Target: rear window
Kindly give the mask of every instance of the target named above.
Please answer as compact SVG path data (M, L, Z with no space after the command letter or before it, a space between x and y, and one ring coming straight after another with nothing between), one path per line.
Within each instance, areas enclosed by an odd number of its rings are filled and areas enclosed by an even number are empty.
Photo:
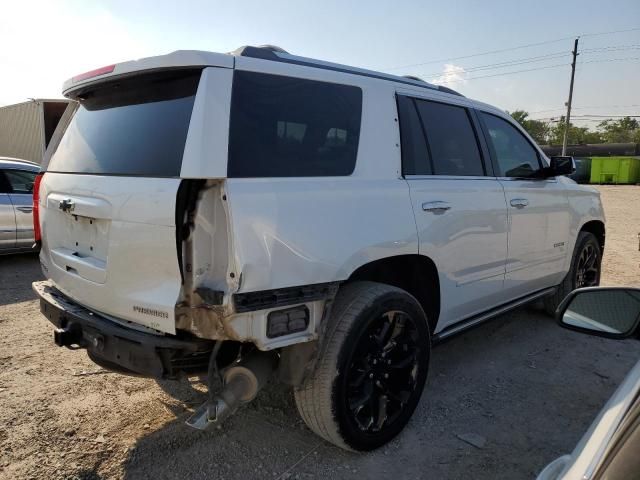
M12 169L8 169L4 171L4 175L6 182L10 188L8 189L8 193L14 193L29 194L33 193L33 186L37 172L31 171ZM0 185L0 192L5 189ZM2 172L0 172L0 177L2 176ZM1 178L0 183L2 183Z
M432 175L433 173L423 130L416 109L414 102L411 98L401 96L397 97L400 120L401 151L402 155L402 167L404 175Z
M47 170L55 172L115 175L134 175L156 177L177 177L180 173L182 158L200 74L199 71L174 71L161 74L144 75L101 85L95 90L82 93L79 98L80 106L51 159Z
M435 175L468 176L483 176L485 173L475 133L466 108L431 101L417 100L416 102L421 120L426 132L427 143Z
M362 102L362 90L357 87L282 76L236 71L234 76L230 125L228 177L268 177L343 176L350 175L355 167L360 129Z

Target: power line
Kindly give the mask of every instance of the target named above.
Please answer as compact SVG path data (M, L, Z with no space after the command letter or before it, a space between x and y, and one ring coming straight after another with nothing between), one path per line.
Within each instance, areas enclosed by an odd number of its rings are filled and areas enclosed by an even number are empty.
M581 62L581 64L598 63L614 62L619 61L631 61L640 60L640 57L629 57L625 58L606 59L596 60L590 60Z
M445 58L437 60L426 61L418 63L386 68L381 70L394 70L443 62L463 59L500 53L554 43L575 38L576 34L571 36L550 40L501 49L454 57ZM629 29L603 32L591 33L576 35L579 37L585 37L605 35L636 31L640 31L640 27Z
M572 125L580 123L587 122L597 123L599 124L603 122L603 119L582 118L578 118L576 119L572 119L571 122ZM553 118L549 120L539 120L547 123L560 123L560 118ZM531 120L535 120L537 119L533 119Z
M588 115L585 116L581 115L572 115L572 119L597 118L622 118L629 117L634 118L638 115L631 114L625 115L627 114L622 114L615 113L617 114L605 115L600 115L596 116ZM560 112L556 114L551 114L551 116L545 117L535 117L535 116L530 119L535 120L539 120L559 118L559 117L564 116L564 112Z
M600 121L608 119L621 118L640 118L640 115L588 115L572 115L570 122L571 121L579 121L577 120L586 121ZM558 116L531 118L531 120L540 121L552 121L559 120L565 115L556 115Z
M480 65L466 68L462 67L466 73L475 71L496 69L530 63L534 63L563 57L569 55L570 52L556 52L556 53L519 59L492 64ZM443 71L424 74L424 73L418 75L429 77L430 76L441 75Z
M488 75L474 76L473 77L456 79L447 81L446 83L458 83L477 79L511 75L521 73L541 70L561 67L571 65L563 63L562 64L558 64L534 68L493 74ZM629 58L613 59L595 60L583 62L579 65L585 64L600 63L619 61L625 61L640 60L640 57L631 57ZM446 77L447 73L439 74ZM466 72L460 72L456 75L459 75Z
M504 66L508 66L520 64L531 63L559 57L567 56L571 52L558 52L539 56L529 57L491 64L476 66L465 68L465 71L469 71L482 70L494 68L501 68Z
M569 39L574 37L564 37L559 39L529 44L508 48L467 55L456 57L452 57L436 60L428 61L383 69L384 70L395 70L418 66L431 64L476 57L499 53L537 46L554 43Z
M585 117L594 118L628 118L626 117L633 118L640 118L640 115L609 115L593 114L591 115L585 114L583 115L578 115L573 117L577 118L581 118Z
M632 45L617 45L609 46L594 48L587 49L583 49L582 52L605 52L612 51L631 50L640 49L640 44L634 44Z
M541 62L547 60L555 59L570 55L571 52L566 52L556 52L543 55L528 57L501 62L483 65L478 65L470 67L459 66L467 73L476 71L497 69L524 64ZM427 73L418 73L419 76L428 77L442 75L442 70L437 72ZM618 49L614 50L608 50L600 52L590 52L595 49L591 49L589 50L584 50L580 53L583 55L590 55L594 53L605 53L609 51L618 51ZM640 49L640 44L637 48L633 49ZM617 59L612 59L612 61L617 61ZM580 62L583 63L591 63L589 62Z
M627 29L612 31L603 32L595 33L590 33L578 35L581 37L585 37L596 36L612 34L623 33L635 31L639 31L640 27L636 27L636 28Z
M541 70L568 66L571 65L567 63L558 64L535 68L519 70L518 71L506 72L488 75L476 76L468 78L463 78L449 81L446 83L457 83L472 80L500 76L504 76L521 73Z
M629 105L607 105L587 106L571 107L575 110L580 109L594 108L596 109L603 108L623 108L640 107L640 104L633 104ZM556 108L536 111L526 112L531 114L551 112L560 111L564 111L564 107L559 107L561 108Z

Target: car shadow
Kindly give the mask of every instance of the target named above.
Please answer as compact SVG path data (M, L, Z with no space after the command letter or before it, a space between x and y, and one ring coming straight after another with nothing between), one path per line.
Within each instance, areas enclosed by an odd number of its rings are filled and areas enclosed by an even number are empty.
M422 478L428 473L428 478L519 478L535 476L548 463L560 455L570 452L615 388L638 358L639 351L635 344L582 335L561 328L538 311L524 308L503 316L434 347L428 382L416 412L404 432L388 445L368 454L346 452L322 440L311 432L298 416L291 389L281 385L269 384L253 402L242 408L224 424L205 432L193 430L184 424L194 407L206 399L206 393L182 382L165 382L162 389L184 404L174 410L175 418L158 429L138 439L123 465L125 478L297 478Z
M26 253L24 254L17 254L0 256L0 305L5 305L32 300L37 298L31 287L32 282L44 279L39 262L39 257L37 253Z

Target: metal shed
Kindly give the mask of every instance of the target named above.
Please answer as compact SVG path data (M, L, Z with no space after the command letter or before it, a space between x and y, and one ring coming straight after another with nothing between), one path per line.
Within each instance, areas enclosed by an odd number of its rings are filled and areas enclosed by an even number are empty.
M56 127L70 102L69 100L59 99L35 99L26 102L0 107L0 156L12 157L41 163L46 148Z

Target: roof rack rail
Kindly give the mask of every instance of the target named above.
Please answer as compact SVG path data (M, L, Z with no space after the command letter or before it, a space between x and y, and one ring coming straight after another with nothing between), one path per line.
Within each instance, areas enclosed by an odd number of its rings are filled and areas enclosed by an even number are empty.
M465 96L458 92L448 87L442 85L438 85L438 89L443 92L448 93L459 96Z
M322 69L381 79L439 91L459 96L463 95L447 87L431 84L418 77L409 75L405 76L399 76L332 63L309 58L292 55L283 49L279 47L271 45L263 45L261 46L243 46L230 53L236 56L248 57L281 62Z
M403 75L402 78L405 78L413 80L427 83L425 80L417 76L411 75Z
M265 45L260 45L256 48L261 48L270 51L274 52L281 53L289 54L289 52L278 46L269 44L263 44Z

